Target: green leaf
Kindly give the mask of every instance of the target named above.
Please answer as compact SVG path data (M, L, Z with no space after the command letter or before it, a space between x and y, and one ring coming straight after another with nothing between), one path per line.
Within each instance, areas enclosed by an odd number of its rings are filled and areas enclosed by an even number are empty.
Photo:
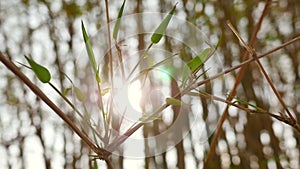
M75 93L77 98L78 98L79 101L84 102L86 99L86 95L77 87L75 87L74 90Z
M189 76L197 72L203 66L205 62L212 53L212 52L211 48L206 48L199 54L188 62L186 66L183 69L183 80L182 78L183 83L185 83Z
M26 56L25 57L26 59L29 64L36 75L40 81L44 83L48 83L50 81L51 77L51 75L49 71L44 67L40 65L30 58Z
M177 2L167 15L164 19L156 29L154 33L151 37L151 42L154 44L158 43L161 39L163 35L164 34L165 34L166 29L175 11L176 7L177 3L178 4Z
M67 94L71 91L71 87L67 88L66 88L63 93L63 96L69 95Z
M98 83L101 83L101 79L98 73L99 73L97 66L96 60L94 54L91 44L91 43L88 36L84 26L83 21L81 21L82 28L82 32L86 47L87 52L89 57L89 60L92 65L95 75L95 77Z
M189 104L185 103L178 99L172 98L166 98L166 103L174 106L188 105Z
M207 58L211 52L211 49L209 48L204 49L198 56L197 56L188 62L187 64L191 71L194 72L203 66L204 62L208 59Z
M96 76L96 80L100 85L101 81L101 78L99 74L99 67L98 65Z
M196 71L203 63L199 57L196 57L194 58L190 61L187 63L187 65L190 69L192 72Z
M94 160L94 169L98 169L98 165L96 160Z
M116 41L117 37L120 27L121 21L121 17L122 17L125 4L126 0L124 0L122 5L118 14L118 18L114 27L113 32L113 37Z
M101 95L103 96L109 92L110 90L110 88L106 88L102 90L101 91Z

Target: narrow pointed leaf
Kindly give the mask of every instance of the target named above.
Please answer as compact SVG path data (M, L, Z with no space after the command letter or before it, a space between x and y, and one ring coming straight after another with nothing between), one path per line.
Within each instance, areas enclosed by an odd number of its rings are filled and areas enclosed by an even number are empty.
M100 85L101 81L101 78L99 74L99 67L98 65L96 76L96 80Z
M118 34L120 28L121 20L123 13L124 8L126 0L124 0L122 5L118 14L118 18L114 27L113 33L113 37L116 41Z
M156 29L154 33L151 37L151 42L154 44L158 43L161 39L163 35L164 34L165 34L166 29L175 11L177 3L174 6L167 15L164 19Z
M64 96L68 95L71 90L70 86L69 88L66 88L63 93L63 97Z
M95 75L97 82L100 83L101 81L101 79L98 73L97 65L93 50L91 44L91 43L88 36L84 26L83 21L81 21L82 28L82 32L86 47L87 52L89 57L89 60L92 65Z
M76 96L79 101L84 102L86 99L86 95L77 87L75 87L74 90Z
M188 105L188 104L183 102L180 100L173 98L166 98L166 103L174 106Z
M197 56L187 63L187 64L192 72L194 72L203 66L204 62L206 61L208 56L211 52L211 49L209 48L204 49L198 56Z
M183 83L185 83L189 76L198 71L203 66L205 62L209 57L212 53L212 52L211 48L206 48L199 54L187 63L183 70Z
M96 160L94 160L94 169L98 169L98 165Z
M194 58L186 64L188 65L188 66L192 72L196 71L203 63L199 57L196 57Z
M101 95L103 96L109 92L110 92L110 88L106 88L102 90L101 91Z
M26 59L32 69L40 81L44 83L48 83L50 81L51 77L51 75L49 71L44 67L40 65L30 58L26 56L25 57Z

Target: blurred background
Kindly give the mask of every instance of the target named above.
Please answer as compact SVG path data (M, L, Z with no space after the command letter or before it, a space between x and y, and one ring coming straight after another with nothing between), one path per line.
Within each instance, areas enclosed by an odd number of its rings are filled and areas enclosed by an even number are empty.
M195 106L185 110L190 113L182 128L189 129L186 134L182 129L177 132L184 139L170 143L168 151L156 153L151 156L143 156L138 157L126 156L126 151L139 151L143 154L158 148L146 141L139 147L125 147L110 158L115 168L131 168L160 169L236 168L296 168L300 167L299 133L287 125L266 115L250 114L235 108L229 108L229 116L223 125L221 134L211 163L204 165L217 123L224 110L225 104L203 98L185 99ZM90 66L85 52L80 20L84 21L87 31L92 37L92 44L101 66L101 75L105 85L108 78L107 36L97 37L98 33L106 29L105 0L78 0L74 1L64 0L0 0L0 51L15 62L26 63L23 55L30 55L34 60L48 68L52 75L52 82L62 91L72 86L64 73L84 92L93 91ZM0 63L0 169L37 168L93 168L93 163L90 159L91 149L72 132L70 128L5 67ZM178 52L183 61L188 60L206 47L218 45L217 51L208 59L208 77L241 63L245 50L225 23L229 19L247 43L253 33L255 25L265 5L265 0L234 0L230 1L200 0L165 1L161 0L126 1L124 15L146 12L155 12L166 13L179 1L175 15L190 23L200 30L204 34L198 37L184 28L180 30L172 28L172 24L176 24L176 20L170 25L167 32L178 32L181 41L166 36L157 46L167 52L160 55L169 55ZM295 37L300 34L300 1L292 0L274 0L271 5L258 34L254 48L259 55ZM300 42L296 42L260 60L294 116L299 121L300 78L299 53ZM236 93L236 97L273 113L283 112L284 110L255 63L250 63ZM237 71L234 71L202 86L201 90L225 99L233 86ZM126 32L147 32L146 29L154 30L162 18L137 17L135 21L123 20L119 37L125 36ZM123 40L120 44L124 57L132 55L132 51L143 51L150 42L150 35L141 33ZM22 71L35 83L72 119L76 118L73 112L53 90L37 80L29 69L18 65ZM174 115L145 125L137 132L143 137L155 136L170 126L176 117L176 110L169 109ZM157 90L152 95L157 102L164 95L170 94L173 88L171 84L158 82ZM109 0L110 19L115 21L123 1ZM194 41L195 48L191 48L182 42ZM100 168L106 168L106 164L102 161L96 160ZM171 88L167 93L158 92L167 87ZM92 96L88 98L88 103L95 103ZM142 98L144 94L131 96L137 98ZM81 120L74 120L83 128ZM154 49L152 55L161 52ZM127 74L132 62L128 63ZM150 108L159 103L153 102ZM185 25L177 24L177 28ZM69 97L76 103L73 96ZM140 69L146 66L141 64ZM91 112L95 108L89 108ZM198 116L197 122L194 116Z

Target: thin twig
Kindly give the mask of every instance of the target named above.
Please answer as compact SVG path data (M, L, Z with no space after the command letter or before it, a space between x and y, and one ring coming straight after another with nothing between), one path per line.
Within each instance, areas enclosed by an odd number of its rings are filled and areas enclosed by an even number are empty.
M122 82L125 82L125 71L124 67L123 58L122 51L117 41L115 41L115 45L117 52L119 60L120 68L121 68Z
M257 107L257 110L253 110L242 106L238 104L234 104L234 103L228 101L228 100L221 98L217 96L215 96L205 92L202 92L198 94L203 97L210 98L210 99L222 102L228 105L229 106L233 106L242 110L248 113L253 113L265 115L268 115L272 117L277 119L278 120L287 124L294 128L299 134L300 132L300 128L298 124L293 122L288 116L284 116L280 115L280 116L275 114L259 108L259 110Z
M247 65L253 61L255 61L255 58L251 58L247 60L238 65L224 71L208 79L206 79L197 83L196 83L193 85L186 87L186 90L184 90L180 93L183 95L187 93L189 91L195 89L200 86L208 82L218 78L233 71L246 65ZM114 142L108 145L107 150L112 151L113 151L121 144L131 135L137 130L145 124L141 122L132 127L122 135L117 138ZM263 54L258 56L258 58L262 58L271 54L299 40L300 40L300 36L299 36L295 38ZM163 105L159 110L163 110L161 108L165 108L169 105Z
M111 46L112 48L111 41L110 24L109 8L108 4L108 0L105 0L105 6L106 16L106 20L108 35L107 34L108 39L109 57L109 67L110 73L111 87L109 101L109 108L108 117L106 122L105 125L108 126L110 122L112 115L113 103L114 87L113 70L113 62L112 51ZM108 131L106 131L105 136L105 140L109 141L109 135Z
M86 144L97 154L110 154L110 153L103 149L99 149L82 131L78 128L77 127L72 120L69 119L60 108L53 103L42 91L34 84L20 71L16 65L6 58L5 57L1 52L0 55L0 61L10 70L26 84L29 88L55 112L63 121L67 123L70 127Z
M263 74L268 82L271 88L280 102L281 104L284 108L288 115L291 119L293 123L296 123L296 121L294 117L292 115L288 109L287 105L285 103L277 90L268 74L266 72L257 56L257 54L256 52L251 46L247 45L236 29L233 26L230 22L231 21L227 21L227 23L230 28L234 33L240 41L242 44L247 50L250 54L254 58L257 63L258 66L260 70Z
M111 40L110 25L109 11L108 7L109 9L108 4L108 0L105 0L106 17L106 21L108 34L108 40L109 56L109 67L110 65L109 71L110 69L110 75L112 86L113 88L113 63L111 45Z
M108 167L108 169L114 169L114 168L110 160L109 159L105 159L105 161Z
M213 76L209 78L199 82L195 84L193 88L196 88L208 82L216 79L235 70L247 65L252 62L256 60L253 57L241 63L240 64L226 70ZM269 55L291 44L299 40L300 40L300 36L298 36L294 38L293 39L288 41L277 47L265 53L258 56L256 57L259 59Z
M222 131L222 126L224 122L227 118L228 114L229 106L227 105L218 123L215 133L213 137L208 156L205 162L205 166L207 166L210 162L211 161L215 151L218 140L219 137ZM264 17L266 16L268 7L270 6L271 2L271 0L268 0L260 17L255 30L251 37L250 44L252 47L256 39L258 31L259 31ZM236 90L238 87L244 74L245 68L246 70L246 65L244 66L242 66L238 73L236 77L236 80L234 84L233 88L228 97L227 100L230 101L233 99L236 93ZM249 57L249 53L247 50L245 54L244 53L243 61L247 60Z
M239 40L241 42L242 46L246 48L250 55L253 55L253 48L249 47L243 39L238 32L234 27L229 20L227 20L227 24L229 27Z

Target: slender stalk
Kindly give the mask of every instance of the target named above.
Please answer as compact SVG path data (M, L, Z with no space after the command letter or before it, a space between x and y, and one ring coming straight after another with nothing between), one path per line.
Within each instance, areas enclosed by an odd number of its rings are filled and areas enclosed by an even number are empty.
M132 69L127 78L126 81L129 81L130 77L132 76L134 72L142 61L144 59L147 57L147 54L152 46L153 46L153 43L151 43L143 53L141 58L140 58L138 62L133 69Z
M62 120L66 122L75 133L92 149L96 154L100 154L104 152L101 151L107 151L103 149L98 149L90 139L73 123L73 121L68 118L61 109L52 102L38 87L34 84L19 70L17 66L0 53L0 61L10 70L26 84L33 92L51 108Z
M61 96L74 111L89 127L93 132L94 135L95 133L98 137L98 138L102 139L101 135L93 128L91 122L84 118L82 114L69 99L58 90L53 84L49 82L48 84ZM96 142L96 139L95 140Z
M123 57L121 49L118 43L117 42L116 40L115 45L117 52L119 60L120 67L121 69L122 81L125 82L125 72L123 60Z
M217 74L209 78L199 82L194 85L194 89L195 88L204 84L208 82L218 78L233 71L242 67L256 60L253 57L251 58L246 60L238 65L235 66ZM300 36L298 36L294 38L293 39L288 41L277 47L263 54L257 56L258 59L262 58L271 54L293 43L299 40L300 40Z
M265 77L269 84L271 88L275 94L281 104L284 108L288 115L294 123L296 122L295 118L292 115L288 109L287 106L280 95L273 83L271 79L263 67L259 59L258 59L256 51L250 46L246 44L242 37L240 35L230 22L231 21L227 21L227 23L228 25L237 37L250 54L255 60L260 70Z
M108 0L105 0L106 18L107 29L108 35L108 40L109 56L109 63L110 69L109 67L110 72L110 76L112 85L113 88L113 65L112 52L111 47L112 47L111 43L111 39L110 24L109 13Z
M182 90L181 93L183 95L196 88L208 82L218 78L233 71L242 67L256 60L254 59L256 58L251 58L247 60L238 65L224 71L215 75L212 77L199 82L189 86ZM122 135L113 141L113 143L109 144L107 148L109 151L113 151L121 144L131 135L137 130L145 124L141 122L139 123L138 123L128 130ZM298 36L291 40L265 53L258 56L257 56L259 59L269 55L299 40L300 40L300 36ZM165 105L164 105L157 110L163 111L162 110L170 105ZM152 114L154 114L158 113L158 111L156 111ZM228 104L229 103L231 102L227 100ZM175 97L178 95L174 96ZM152 116L149 118L150 119Z
M222 126L226 119L227 119L229 112L228 113L229 107L228 105L227 105L217 125L216 131L213 137L210 147L209 153L205 162L205 166L207 166L210 162L212 159L215 152L216 147L218 140L219 137L222 131ZM257 34L261 27L262 22L267 13L267 9L268 9L271 3L271 0L268 0L261 15L253 33L251 37L249 46L253 46L253 45L256 40ZM247 65L246 65L242 67L241 68L238 73L233 88L230 93L227 99L230 103L234 97L236 93L236 91L244 75L245 70ZM249 53L247 50L243 57L243 59L244 61L248 59L249 57Z
M108 36L107 35L108 39L109 57L109 66L110 74L109 74L111 82L111 88L109 100L109 108L108 117L105 125L108 126L110 122L112 115L113 104L114 88L113 70L113 59L111 47L112 47L111 42L111 38L110 23L109 8L108 4L108 0L105 0L105 4L106 20ZM109 138L108 139L109 135L108 130L106 130L105 135L105 140L109 141L108 140Z
M297 123L293 123L293 121L291 121L289 117L284 116L280 116L273 113L271 113L260 108L256 108L256 110L253 110L242 106L238 104L234 104L234 103L228 101L228 100L206 93L202 92L198 94L202 96L203 97L210 98L210 99L222 102L228 105L229 106L233 106L248 113L253 113L265 115L268 115L274 118L291 126L300 134L300 128L298 124Z

